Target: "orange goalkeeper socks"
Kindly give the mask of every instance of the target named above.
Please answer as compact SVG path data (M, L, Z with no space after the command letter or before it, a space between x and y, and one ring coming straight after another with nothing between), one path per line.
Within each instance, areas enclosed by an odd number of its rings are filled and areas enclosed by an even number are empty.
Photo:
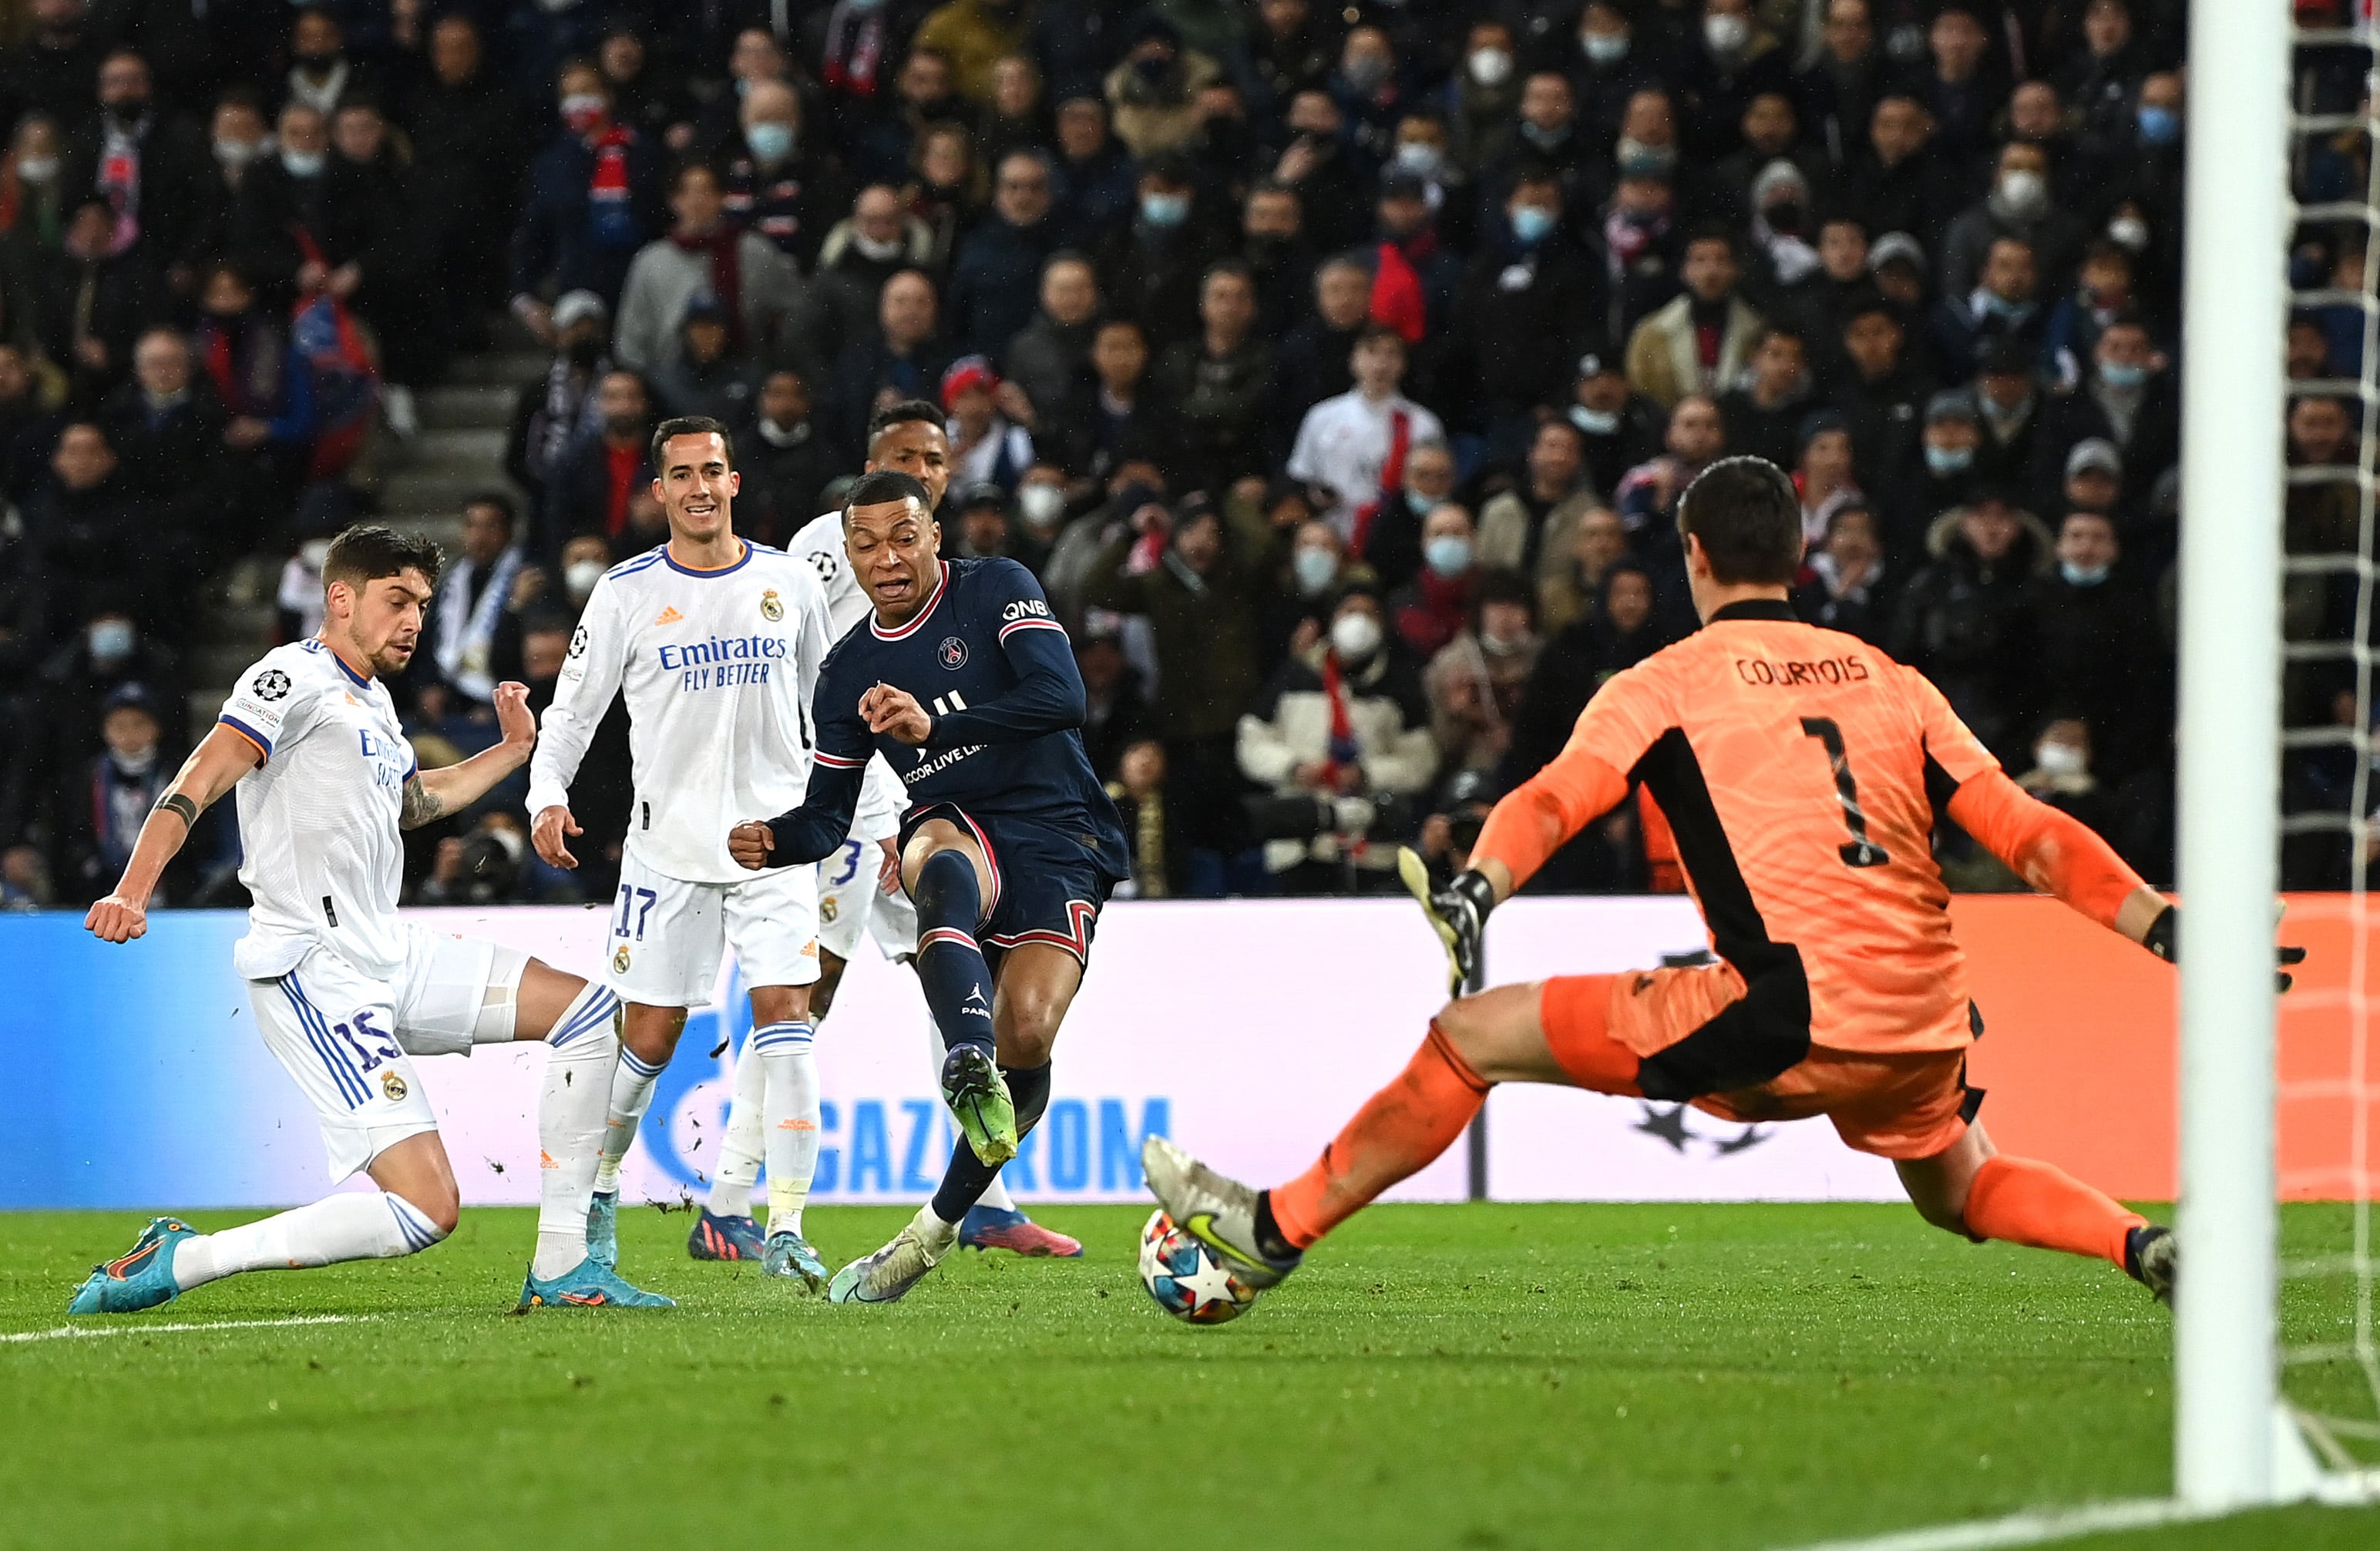
M1985 1160L1972 1182L1963 1218L1973 1236L2106 1259L2119 1267L2125 1266L2127 1233L2147 1221L2102 1193L2046 1162L2001 1156Z
M1272 1215L1283 1240L1302 1251L1386 1190L1432 1162L1464 1131L1480 1109L1490 1084L1475 1072L1434 1023L1428 1036L1401 1075L1371 1097L1305 1174L1268 1193Z

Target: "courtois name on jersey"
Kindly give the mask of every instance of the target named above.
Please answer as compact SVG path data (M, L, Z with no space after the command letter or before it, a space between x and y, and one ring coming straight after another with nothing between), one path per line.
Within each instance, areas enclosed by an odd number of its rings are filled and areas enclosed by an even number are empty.
M830 640L840 642L872 613L872 606L848 562L842 511L822 514L803 527L790 543L788 551L810 564L827 600ZM851 828L852 837L870 841L892 835L908 800L903 782L883 758L871 759Z
M928 602L904 626L886 632L871 617L835 645L820 675L818 698L820 734L817 768L803 804L793 862L824 855L842 841L868 758L880 754L901 778L912 804L952 803L980 818L1013 817L1066 829L1096 842L1096 850L1122 877L1125 843L1117 812L1092 771L1080 737L1087 696L1067 638L1029 571L1011 560L944 562ZM907 691L934 720L928 744L914 747L869 732L856 712L859 699L879 682ZM781 848L789 828L779 823Z
M253 744L263 758L234 789L243 851L240 878L251 894L250 929L234 951L235 970L248 979L271 979L293 970L315 944L323 942L368 975L393 976L404 963L407 941L396 915L404 859L399 823L405 783L419 768L386 687L349 668L319 639L277 648L242 673L218 720Z
M625 844L643 863L672 878L697 882L731 882L746 876L726 853L726 836L735 823L778 812L805 789L816 738L808 706L829 643L826 602L810 566L781 551L747 541L741 560L714 571L681 566L663 546L616 565L598 582L584 607L533 757L528 806L532 815L567 801L568 787L615 692L625 693L637 793Z

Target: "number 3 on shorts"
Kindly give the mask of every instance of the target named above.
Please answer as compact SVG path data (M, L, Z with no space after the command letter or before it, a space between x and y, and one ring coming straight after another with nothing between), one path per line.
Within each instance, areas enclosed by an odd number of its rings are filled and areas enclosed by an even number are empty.
M849 885L856 876L866 842L858 840L847 840L842 848L844 864L840 871L831 881L830 887L840 888Z

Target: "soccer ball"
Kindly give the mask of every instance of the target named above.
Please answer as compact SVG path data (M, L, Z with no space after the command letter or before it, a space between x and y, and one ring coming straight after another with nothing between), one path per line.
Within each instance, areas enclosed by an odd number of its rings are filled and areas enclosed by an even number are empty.
M1180 1229L1161 1207L1148 1218L1140 1239L1139 1275L1151 1297L1167 1314L1193 1325L1216 1325L1234 1319L1253 1303L1257 1290L1242 1281L1201 1242Z

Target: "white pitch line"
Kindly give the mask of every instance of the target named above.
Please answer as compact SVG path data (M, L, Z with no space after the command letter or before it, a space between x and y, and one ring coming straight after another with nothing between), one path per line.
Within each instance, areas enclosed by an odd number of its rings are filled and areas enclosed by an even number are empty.
M48 1329L0 1334L0 1343L28 1343L61 1339L94 1339L129 1334L150 1334L331 1325L363 1322L372 1316L325 1315L285 1318L201 1323L130 1323L103 1326L63 1326Z
M2202 1520L2220 1516L2170 1498L2121 1500L2067 1509L2031 1510L1998 1519L1923 1528L1868 1538L1836 1540L1802 1545L1793 1551L1991 1551L1995 1548L2038 1545L2082 1536Z

